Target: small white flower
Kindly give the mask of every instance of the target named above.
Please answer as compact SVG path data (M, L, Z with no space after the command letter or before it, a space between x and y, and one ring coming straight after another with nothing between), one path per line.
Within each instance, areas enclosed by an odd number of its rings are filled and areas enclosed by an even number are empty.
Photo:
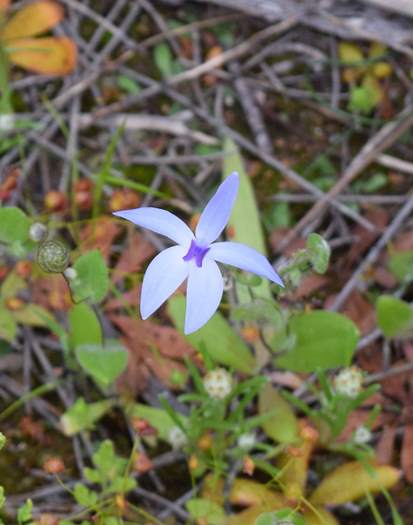
M245 433L239 436L237 441L238 447L239 447L245 450L250 450L255 446L256 442L256 437L255 433L251 432L249 433Z
M66 268L64 272L63 271L65 278L71 281L72 281L76 279L78 275L77 271L72 267L67 267L69 268Z
M15 127L15 115L11 113L7 113L5 114L1 114L0 117L0 130L5 131L9 131L14 129Z
M225 369L221 368L217 368L213 370L208 372L204 378L203 383L205 389L209 396L214 399L223 399L229 395L232 389L232 378L230 374Z
M187 438L185 434L180 427L176 426L172 427L169 433L168 440L173 449L176 450L183 448L187 443Z
M354 442L358 444L364 444L368 443L371 439L372 437L372 433L366 426L362 425L355 430L353 437Z
M361 370L354 366L352 367L346 368L341 371L337 375L334 379L334 385L336 392L343 395L355 399L362 390L363 380L363 374Z
M30 227L29 232L30 239L34 241L35 242L39 242L45 239L45 238L47 234L47 227L43 224L38 222L34 222Z

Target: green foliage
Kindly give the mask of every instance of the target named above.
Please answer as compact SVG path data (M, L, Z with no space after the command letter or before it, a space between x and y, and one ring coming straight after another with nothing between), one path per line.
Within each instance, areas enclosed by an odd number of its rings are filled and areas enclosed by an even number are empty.
M113 402L109 400L105 400L93 403L87 404L83 398L79 397L76 401L62 416L60 421L63 432L68 436L74 435L84 430L93 429L94 425L103 415L109 411L113 404Z
M410 283L413 279L413 250L409 250L405 251L390 251L389 258L389 268L392 273L395 277L400 283Z
M193 498L186 503L186 506L191 516L194 520L201 520L205 521L209 525L224 525L227 521L224 510L221 506L214 502L207 499L199 498Z
M103 348L101 345L83 344L76 347L76 356L79 363L85 371L89 374L99 383L106 387L113 383L126 368L128 357L128 352L118 341L107 341Z
M259 395L259 414L271 416L263 421L261 425L267 436L279 443L290 444L298 441L298 422L294 412L289 404L279 393L276 389L268 383L261 391Z
M164 43L159 43L154 48L154 61L162 76L166 78L173 75L174 71L174 67L173 58L172 52L168 44Z
M323 274L327 271L331 254L331 250L327 242L319 235L315 233L311 233L308 238L306 244L306 248L308 256L309 261L314 271L319 274Z
M18 525L34 525L34 522L32 520L32 510L33 506L32 502L29 498L23 505L23 506L18 509L17 517L17 521Z
M260 515L256 520L254 525L306 525L304 518L296 510L287 508L272 512L266 512Z
M77 274L76 278L70 281L70 286L74 301L78 303L87 299L94 303L99 303L104 299L108 291L109 285L108 269L101 253L97 250L93 250L84 255L80 256L76 261L74 265L74 269Z
M413 327L413 309L407 302L388 295L383 295L378 298L376 306L377 312L377 318L378 326L386 337L401 337L411 335Z
M233 368L247 374L253 374L256 368L255 361L248 347L231 327L218 311L210 320L210 321L199 330L189 335L185 336L194 348L201 352L205 351L216 362ZM174 296L168 302L168 311L178 329L183 332L185 313L185 299L181 296Z
M297 372L313 372L318 369L326 369L349 365L357 344L359 335L357 327L351 320L341 314L325 311L315 311L296 315L291 318L288 324L288 332L293 342L290 350L276 359L277 366Z
M12 207L0 208L0 242L9 245L14 245L18 243L22 244L29 240L30 221L23 211L18 208Z
M117 82L119 87L127 93L131 95L135 95L139 93L141 90L141 88L137 82L131 78L125 75L119 75L117 78Z
M88 344L95 345L102 345L103 341L103 338L101 326L93 308L86 303L80 303L73 306L69 312L68 316L70 327L70 331L69 340L70 346L74 349L82 345Z
M263 254L267 253L265 241L261 224L260 216L252 184L247 174L241 155L237 146L232 139L226 137L224 141L224 153L223 172L225 176L229 176L234 170L238 172L240 180L238 194L227 226L231 229L231 240L247 244ZM270 284L267 280L263 280L261 284L254 289L254 296L257 297L271 298ZM250 294L247 286L237 285L236 290L240 304L250 301Z

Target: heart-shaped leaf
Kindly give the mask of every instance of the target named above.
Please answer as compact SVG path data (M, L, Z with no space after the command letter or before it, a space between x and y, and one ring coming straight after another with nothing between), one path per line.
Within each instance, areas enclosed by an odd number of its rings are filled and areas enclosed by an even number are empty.
M383 295L379 297L376 305L378 326L383 332L386 337L394 337L406 335L407 332L413 328L413 309L407 302L388 295Z
M128 358L128 353L125 348L115 341L113 341L103 347L96 345L87 344L76 347L76 356L79 363L85 371L104 386L108 386L116 380L126 367Z
M77 277L70 282L71 289L75 302L79 302L88 299L95 303L102 301L107 293L109 286L108 270L102 255L98 250L93 250L78 258L74 264L74 268L77 273Z

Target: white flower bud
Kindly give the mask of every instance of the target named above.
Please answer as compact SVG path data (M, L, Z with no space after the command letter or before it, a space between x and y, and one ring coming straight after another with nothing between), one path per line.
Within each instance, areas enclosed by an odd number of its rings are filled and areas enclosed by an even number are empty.
M78 275L77 271L72 267L68 267L63 272L65 277L70 281L72 281L76 279Z
M223 399L229 395L232 389L232 377L225 369L221 368L217 368L207 373L203 380L203 384L206 391L211 398L216 399Z
M372 437L372 433L366 426L362 425L355 430L353 437L354 442L358 444L364 444L368 443L371 439Z
M356 398L362 389L363 379L363 375L361 370L354 366L347 368L343 369L334 379L334 385L336 392L345 396L352 398Z
M43 224L38 222L31 224L29 231L29 235L31 240L35 242L39 242L45 239L45 238L47 234L47 227Z
M186 445L187 443L187 437L180 427L176 426L172 427L169 433L168 440L173 449L176 450L180 449Z
M238 447L239 447L245 450L250 450L255 446L256 442L256 437L255 433L251 432L249 433L245 433L239 436L237 442Z

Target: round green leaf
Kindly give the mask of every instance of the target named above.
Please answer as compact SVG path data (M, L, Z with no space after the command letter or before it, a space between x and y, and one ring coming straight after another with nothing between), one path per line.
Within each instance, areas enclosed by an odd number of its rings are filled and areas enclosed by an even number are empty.
M356 347L359 335L358 329L350 319L338 313L326 311L315 311L304 313L293 316L289 321L288 330L295 338L295 343L291 350L275 360L278 366L297 372L313 372L317 369L327 369L349 365Z
M77 277L69 282L75 303L88 299L95 303L102 301L106 296L109 286L108 270L102 255L98 250L94 250L78 258L73 267L77 273Z
M413 328L413 310L407 302L388 295L383 295L379 297L376 305L378 326L386 337L395 337L404 335Z
M0 208L0 242L7 244L11 244L17 241L23 243L29 239L29 235L30 221L20 208L10 207L6 207L4 208Z

